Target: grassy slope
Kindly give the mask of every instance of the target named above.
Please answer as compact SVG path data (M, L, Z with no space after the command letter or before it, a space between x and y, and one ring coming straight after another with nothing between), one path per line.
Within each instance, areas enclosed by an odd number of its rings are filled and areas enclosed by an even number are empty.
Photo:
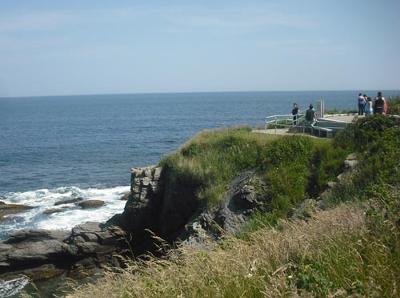
M262 139L243 130L202 134L184 146L180 152L164 161L164 165L170 167L171 177L182 174L197 178L200 184L198 199L211 203L223 192L225 183L239 171L249 167L255 167L268 183L271 200L271 212L284 217L288 208L321 190L325 182L333 172L339 169L338 164L345 152L357 151L361 160L361 166L353 179L335 191L326 200L333 209L315 214L308 222L284 222L275 227L255 225L245 238L228 238L218 247L209 251L182 250L172 252L171 257L163 260L151 259L144 264L134 263L121 274L110 274L96 284L81 288L70 297L86 297L90 296L107 297L257 297L296 296L342 296L355 295L385 297L397 297L400 292L400 194L400 130L392 118L376 116L360 121L340 135L331 143L320 143L304 138ZM241 160L243 152L247 152L245 143L250 143L250 157ZM211 187L212 191L207 196L206 187ZM232 164L239 157L238 165Z
M313 197L325 187L327 182L335 177L341 170L343 161L347 153L345 149L333 146L330 141L326 140L296 136L282 137L271 135L251 133L250 128L239 128L202 132L189 141L176 153L165 158L161 163L166 173L167 186L178 190L180 185L191 184L197 187L196 198L207 206L221 200L229 182L243 170L254 169L267 184L266 195L270 200L269 210L283 215L294 205L308 197Z
M321 243L337 248L334 239L341 239L349 234L360 237L363 233L359 230L364 224L362 215L358 209L343 207L337 209L323 212L308 222L283 223L279 231L272 229L262 229L252 235L250 240L246 241L233 238L225 240L224 249L218 248L206 252L182 248L167 260L151 259L144 264L133 264L120 275L110 274L100 283L88 286L73 295L73 297L88 297L93 295L97 297L162 297L256 297L268 296L273 297L292 294L296 291L296 280L294 276L297 270L307 270L297 266L305 260L316 257L323 258L324 254L330 255L329 251L321 250Z

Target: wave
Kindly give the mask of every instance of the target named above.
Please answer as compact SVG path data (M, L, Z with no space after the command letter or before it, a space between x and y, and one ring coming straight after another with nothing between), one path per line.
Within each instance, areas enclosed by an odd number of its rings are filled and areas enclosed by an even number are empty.
M120 198L129 191L130 186L120 186L109 188L90 188L84 189L74 186L69 186L50 189L41 189L23 192L15 192L5 193L3 201L6 203L21 204L34 207L21 213L5 216L0 226L0 238L6 238L11 232L22 229L32 228L54 230L63 230L70 229L76 225L90 221L104 222L115 214L122 212L126 202ZM104 206L94 209L83 209L72 203L57 205L55 203L75 198L80 198L84 200L92 199L101 200L105 202Z

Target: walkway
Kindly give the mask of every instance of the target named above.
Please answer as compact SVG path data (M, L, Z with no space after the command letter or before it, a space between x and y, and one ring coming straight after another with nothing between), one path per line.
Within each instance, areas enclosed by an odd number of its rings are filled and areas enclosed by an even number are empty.
M287 128L283 128L285 129L266 129L268 130L262 129L255 129L251 131L254 133L260 133L274 135L289 135L306 136L316 138L318 137L305 133L299 133L289 132L289 129Z
M359 116L355 114L327 114L329 115L325 115L325 117L320 119L320 124L322 128L327 122L330 127L332 124L329 120L350 124L355 118L359 117L363 117L364 116ZM289 132L289 128L279 128L275 129L274 128L270 129L256 129L252 130L252 132L257 133L269 134L274 135L300 135L312 137L318 137L316 136L308 134L310 133L293 132ZM343 126L343 123L342 125L339 126Z
M338 121L347 122L345 123L350 123L359 115L353 114L325 114L325 116L323 119L333 120ZM365 116L360 116L363 117Z

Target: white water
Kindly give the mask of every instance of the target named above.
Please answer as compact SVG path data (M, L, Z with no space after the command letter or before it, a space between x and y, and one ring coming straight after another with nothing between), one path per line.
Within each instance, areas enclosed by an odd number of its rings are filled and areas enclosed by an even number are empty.
M6 216L6 218L0 225L0 238L6 238L8 234L20 229L35 228L53 230L67 230L79 224L90 221L104 222L114 215L123 211L126 201L121 200L122 196L129 191L130 186L120 186L116 187L103 189L95 188L81 189L77 187L61 187L53 189L42 189L33 191L9 193L5 194L4 203L24 204L35 208L20 213ZM55 203L63 200L81 197L85 200L92 199L96 199L104 201L105 205L101 207L93 209L83 209L73 203L54 206ZM63 211L47 215L42 213L47 210L57 208L58 209L63 208Z
M22 277L21 278L17 278L12 280L4 281L5 280L0 280L0 297L10 297L14 295L15 295L26 286L29 282L28 278Z

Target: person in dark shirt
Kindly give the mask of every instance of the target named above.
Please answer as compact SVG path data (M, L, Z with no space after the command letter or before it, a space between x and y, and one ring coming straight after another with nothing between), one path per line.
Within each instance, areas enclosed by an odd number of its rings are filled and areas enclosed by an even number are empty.
M374 102L374 114L384 114L385 112L385 99L382 94L382 92L378 92Z
M292 111L293 119L293 124L294 126L297 125L297 122L299 110L297 103L295 103L294 102Z
M309 109L307 109L305 116L306 121L310 124L314 124L315 120L315 109L314 111L313 106L314 105L310 104Z

